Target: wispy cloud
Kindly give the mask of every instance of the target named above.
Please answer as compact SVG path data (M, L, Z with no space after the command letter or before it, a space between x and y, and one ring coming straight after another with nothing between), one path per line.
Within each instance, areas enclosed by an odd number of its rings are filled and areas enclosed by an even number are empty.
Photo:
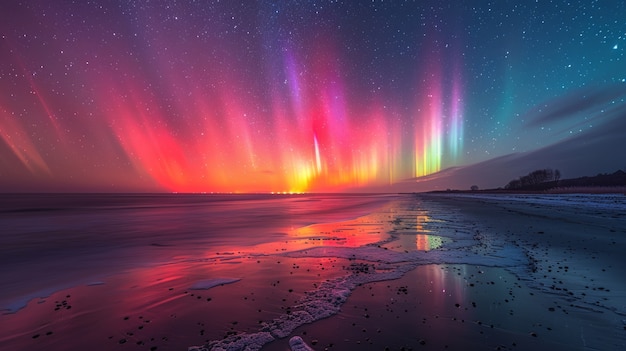
M576 116L581 113L588 113L593 116L603 109L610 108L615 110L615 104L626 105L626 85L621 84L607 87L597 88L586 88L577 90L562 96L545 102L534 107L525 114L525 119L529 121L526 127L535 127L551 123L560 122Z

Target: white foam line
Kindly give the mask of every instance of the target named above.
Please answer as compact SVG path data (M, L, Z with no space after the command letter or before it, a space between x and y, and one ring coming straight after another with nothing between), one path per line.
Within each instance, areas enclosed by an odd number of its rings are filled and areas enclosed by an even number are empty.
M210 342L204 346L198 347L190 347L189 351L257 351L266 343L289 336L295 329L303 325L337 314L352 292L357 286L368 283L398 279L421 264L469 264L487 266L512 267L529 263L522 258L518 259L506 255L510 253L510 248L495 252L491 255L487 256L470 252L456 251L440 251L400 253L376 247L342 248L334 247L320 247L280 254L289 257L334 257L363 260L372 262L381 263L385 266L385 270L371 273L355 273L323 282L316 290L310 291L290 309L290 313L284 314L269 322L262 324L262 329L258 333L232 335L222 340Z
M303 341L301 337L297 336L294 336L289 340L289 344L291 349L291 351L314 351L314 349L312 348Z
M291 309L291 313L284 314L269 322L262 324L261 330L256 333L232 335L222 340L212 341L204 346L196 346L188 348L189 351L258 351L266 343L289 336L297 327L337 314L353 290L359 285L373 282L397 279L414 268L419 264L411 263L398 266L396 270L369 274L355 274L337 278L321 283L318 289L305 293L304 297Z

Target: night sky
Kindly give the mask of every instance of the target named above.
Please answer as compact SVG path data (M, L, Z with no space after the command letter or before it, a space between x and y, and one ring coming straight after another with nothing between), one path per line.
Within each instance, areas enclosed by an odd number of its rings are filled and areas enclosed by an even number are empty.
M0 6L0 191L119 191L268 192L333 191L383 185L517 152L532 151L592 130L623 110L626 94L626 2L622 1L186 1L5 1Z

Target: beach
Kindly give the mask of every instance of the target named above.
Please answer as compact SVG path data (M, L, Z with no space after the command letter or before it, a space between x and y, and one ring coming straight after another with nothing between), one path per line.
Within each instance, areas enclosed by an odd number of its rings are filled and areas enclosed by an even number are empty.
M399 195L351 195L206 199L196 197L129 200L108 199L116 209L103 220L101 204L77 214L74 206L64 206L65 210L3 211L1 219L17 232L39 238L38 246L3 235L4 261L14 269L2 272L5 289L1 296L0 341L12 350L42 349L165 350L290 350L289 340L297 336L313 350L416 349L584 350L588 349L617 350L626 347L626 283L621 276L626 266L622 253L626 244L626 200L623 195L572 195L403 194ZM66 217L76 218L73 232L119 230L112 239L91 234L63 252L68 258L53 255L58 246L40 240L54 241L51 233L37 236L44 222L57 233L68 232ZM25 226L35 218L39 229ZM30 259L7 259L12 254ZM14 223L19 216L25 217L19 226ZM96 226L85 225L99 219Z
M529 267L520 266L508 270L521 280L517 284L529 288L533 296L543 298L543 306L532 303L520 303L518 310L532 311L535 328L527 327L527 332L534 337L548 339L539 342L537 346L553 344L550 348L575 349L623 349L626 344L626 282L623 278L626 262L623 254L626 247L626 215L623 195L599 194L564 194L560 195L444 196L436 197L436 201L458 208L470 218L478 220L476 226L477 234L487 238L496 236L498 240L522 248L529 261Z
M443 195L419 195L426 208L433 208L431 201L443 207L438 210L448 213L443 217L464 224L463 230L472 232L477 242L465 247L484 256L484 261L471 264L451 264L420 265L397 280L374 283L358 287L338 315L310 326L303 326L297 332L307 335L324 349L355 350L360 348L400 350L419 349L476 349L521 350L543 349L560 350L620 350L626 346L626 284L622 276L626 262L622 254L626 243L626 220L623 197L608 195L519 196ZM515 255L520 252L526 257L517 264L511 264L504 252ZM446 229L446 222L436 224L434 231ZM277 345L267 350L284 349ZM447 261L457 261L450 256ZM465 260L474 260L470 255Z

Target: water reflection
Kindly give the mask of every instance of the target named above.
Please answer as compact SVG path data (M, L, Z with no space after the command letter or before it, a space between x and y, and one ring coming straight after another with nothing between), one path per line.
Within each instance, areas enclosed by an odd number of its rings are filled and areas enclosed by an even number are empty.
M417 250L426 251L431 249L430 241L430 236L423 234L416 234L416 246ZM425 213L416 215L416 224L415 228L417 233L422 233L429 232L423 227L429 220L429 216Z
M259 257L234 257L230 260L225 259L188 261L129 270L90 285L81 285L52 294L48 297L31 301L27 307L15 313L0 316L0 342L8 350L44 349L48 351L74 349L94 350L99 349L114 350L127 344L162 350L184 349L188 346L221 339L233 332L256 332L260 321L269 321L281 315L308 291L315 289L316 283L347 274L340 267L350 265L342 260L325 258L297 259L263 256ZM206 290L190 290L196 282L222 278L237 278L242 280Z
M427 229L426 230L425 225L430 222L430 219L428 215L428 212L424 211L421 211L416 217L416 223L415 228L416 232L421 233L428 233L431 231Z
M430 251L438 248L448 241L444 238L435 234L437 229L433 229L433 224L439 224L438 220L432 218L427 208L420 208L416 209L401 202L395 202L394 207L390 209L389 213L393 215L393 219L388 221L391 225L389 230L394 239L383 245L386 249L403 252L416 251Z
M275 253L322 245L355 247L380 240L386 236L388 221L372 216L360 217L390 201L393 197L377 195L321 195L278 197L258 196L158 196L70 195L63 197L29 195L18 199L13 207L0 205L0 255L2 290L0 297L0 308L17 306L13 301L30 297L28 305L15 313L0 315L0 344L11 350L45 349L49 351L72 349L114 349L132 344L149 349L184 349L188 346L222 338L236 331L257 331L260 321L267 321L283 314L307 291L314 290L319 283L345 274L349 261L332 258L285 258ZM195 282L222 278L242 279L235 283L206 290L189 290Z
M5 263L16 268L12 274L4 273L10 293L27 290L42 283L66 281L72 284L43 299L35 299L19 313L0 316L0 341L12 350L45 349L49 351L68 349L93 349L95 344L109 350L127 344L165 349L179 349L221 339L236 332L256 332L261 321L268 321L289 313L303 295L315 290L321 282L355 273L353 260L334 258L290 258L279 255L284 252L324 246L354 248L370 245L395 246L402 250L431 250L441 245L441 238L430 234L431 219L428 210L415 210L415 200L378 197L302 196L282 198L230 198L220 200L192 197L190 202L167 199L164 205L155 204L143 198L138 203L126 198L118 207L110 198L106 209L68 206L55 211L21 212L19 216L0 212L0 221L10 225L12 235L2 236ZM190 290L196 282L232 278L237 282L205 290ZM440 286L438 272L429 278L433 287ZM6 259L19 252L26 256L22 259ZM50 249L63 248L53 256L46 256ZM37 242L36 246L23 242L25 238ZM25 260L33 264L29 266L18 265ZM44 276L49 276L50 280L39 280Z
M316 246L339 246L354 247L361 246L381 241L389 236L387 233L389 225L385 222L372 216L366 216L351 221L332 223L317 224L296 229L291 234L292 237L304 239L311 242Z

